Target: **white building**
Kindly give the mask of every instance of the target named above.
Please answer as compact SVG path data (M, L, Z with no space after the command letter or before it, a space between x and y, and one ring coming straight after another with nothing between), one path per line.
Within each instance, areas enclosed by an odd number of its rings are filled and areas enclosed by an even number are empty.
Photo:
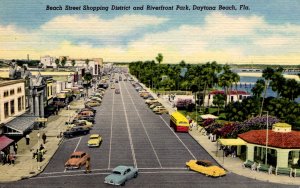
M227 95L227 102L232 102L241 101L246 98L251 96L250 94L244 91L239 91L231 90L233 91L229 91L229 93ZM209 94L205 96L204 103L205 106L214 106L213 101L214 96L218 94L226 95L224 91L217 90L207 93Z

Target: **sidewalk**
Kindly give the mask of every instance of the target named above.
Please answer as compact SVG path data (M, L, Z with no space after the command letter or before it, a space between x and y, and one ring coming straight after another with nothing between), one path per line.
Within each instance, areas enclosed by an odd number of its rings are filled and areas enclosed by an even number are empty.
M30 145L28 146L26 145L24 137L18 141L18 149L15 164L11 165L6 164L4 165L0 164L0 171L6 173L2 173L0 177L0 182L5 182L16 181L22 179L31 177L36 175L42 172L49 162L61 143L63 138L59 137L60 132L65 130L65 122L73 119L76 114L76 110L82 108L84 102L82 99L77 101L72 101L70 104L70 110L63 109L59 111L59 115L50 116L46 124L45 128L41 128L38 130L33 130L30 134ZM44 132L47 136L47 140L44 146L47 151L43 157L45 159L41 162L37 162L37 159L32 159L33 151L36 151L42 143L42 139L37 136L39 132L41 136Z
M276 183L292 185L300 185L300 177L293 178L295 177L290 177L286 175L279 175L277 176L273 174L272 175L265 172L252 171L251 169L242 167L244 161L237 157L236 158L228 157L223 157L223 150L218 150L216 142L211 142L208 137L199 131L198 128L192 128L189 133L193 139L199 143L217 162L221 166L229 172L227 173L233 173L250 178L262 181ZM163 105L168 109L170 114L176 110L172 106L168 100L168 98L164 98L162 95L159 99L156 94L144 85L145 84L140 83L141 86L153 95L154 98L157 98L159 102ZM137 80L134 76L134 80L137 81Z

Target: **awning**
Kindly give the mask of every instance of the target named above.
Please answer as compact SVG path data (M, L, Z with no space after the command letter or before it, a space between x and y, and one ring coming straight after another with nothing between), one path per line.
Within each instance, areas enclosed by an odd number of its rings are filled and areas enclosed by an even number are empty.
M15 135L22 136L28 129L32 129L35 122L36 117L32 114L28 114L26 113L19 116L17 117L11 121L4 125L4 126L8 128L8 132L7 130L4 134L9 135ZM12 130L9 130L10 129Z
M243 140L239 138L235 139L218 139L218 141L221 145L230 146L235 146L246 145L246 142Z
M49 120L46 118L36 118L35 122L47 122Z
M11 139L3 135L4 136L0 136L0 151L7 147L8 146L13 142L15 141Z
M203 119L218 119L218 117L211 114L207 114L199 116Z

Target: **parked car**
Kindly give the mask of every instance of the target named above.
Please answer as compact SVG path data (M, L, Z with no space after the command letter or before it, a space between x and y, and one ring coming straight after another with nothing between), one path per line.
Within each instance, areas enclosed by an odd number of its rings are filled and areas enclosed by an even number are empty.
M97 101L92 100L87 102L84 104L91 107L100 106L101 104L101 103Z
M163 105L159 102L155 102L153 103L148 107L151 109L153 109L158 106L162 106Z
M159 114L167 114L170 112L165 108L161 108L155 111L154 112L154 113Z
M94 117L86 116L78 116L74 119L79 120L86 120L94 124L95 122L95 121Z
M75 127L81 127L87 129L92 129L92 125L88 125L83 123L78 123L80 124L68 124L66 131L68 131Z
M158 102L158 100L156 99L150 99L152 100L147 101L149 100L146 100L146 104L151 105L154 103Z
M81 124L79 123L85 124L91 126L93 126L93 123L89 121L85 120L80 120L76 119L78 120L73 120L73 124Z
M90 97L90 100L99 102L100 104L102 101L103 100L99 97L94 96Z
M85 152L81 151L76 151L75 153L74 151L66 162L65 164L65 168L68 170L73 169L80 169L81 167L81 166L85 165L85 164L87 160L90 156Z
M88 110L94 112L92 113L96 113L96 110L94 108L90 107L86 107L82 109L81 110L81 111L85 111Z
M77 115L86 116L90 116L94 117L95 115L92 111L88 110L84 111L82 111Z
M77 136L89 134L90 130L91 129L79 126L76 126L72 128L68 130L67 130L63 133L64 137L69 138L71 138Z
M116 83L120 82L116 79L115 82Z
M87 143L88 147L99 147L102 141L102 137L98 134L93 134L89 137L88 144Z
M104 183L110 184L113 185L125 185L126 181L132 179L132 178L136 178L138 175L138 169L130 166L123 166L121 165L115 168L114 168L111 174L105 177Z
M157 111L160 109L165 109L165 107L163 106L157 106L151 110L154 112Z
M120 94L120 90L119 89L115 89L115 94Z
M211 165L213 164L209 161L205 160L191 160L188 162L186 162L186 165L189 170L192 170L203 174L207 176L216 177L218 177L226 175L226 171L224 169L217 166Z
M115 89L115 85L113 85L115 84L111 85L111 89Z

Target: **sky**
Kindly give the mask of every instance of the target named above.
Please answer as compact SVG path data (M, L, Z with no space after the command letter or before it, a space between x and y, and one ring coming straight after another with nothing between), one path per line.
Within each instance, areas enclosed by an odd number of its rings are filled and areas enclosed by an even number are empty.
M158 53L162 53L164 57L163 63L178 63L183 60L187 63L202 63L214 61L231 64L267 64L300 65L300 0L189 0L185 1L179 0L160 1L156 0L120 0L116 1L108 0L0 0L0 59L26 59L28 54L31 59L39 59L43 56L48 55L56 57L63 56L68 56L72 58L103 58L104 62L125 62L154 60ZM83 10L84 6L95 7L108 7L108 11L102 10L97 11ZM147 10L147 6L163 7L173 7L173 10ZM112 10L112 6L130 6L130 10ZM80 10L65 10L66 5L73 7L81 7ZM52 7L60 7L64 10L46 10L47 6ZM216 10L198 10L203 6L216 8ZM234 6L236 10L220 10L219 6L231 8ZM178 4L181 8L188 6L188 10L176 10ZM134 10L134 7L143 7L143 10ZM245 9L242 5L246 5L249 9Z

